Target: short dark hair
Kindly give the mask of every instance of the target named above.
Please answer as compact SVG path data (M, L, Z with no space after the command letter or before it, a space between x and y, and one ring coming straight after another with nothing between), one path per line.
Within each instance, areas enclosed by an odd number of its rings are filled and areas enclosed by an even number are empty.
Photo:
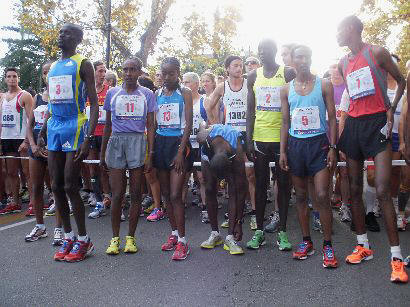
M16 72L17 75L19 75L19 72L17 68L15 67L7 67L4 72L4 76L8 75L7 74L7 72L12 71Z
M93 61L94 70L96 70L98 66L103 65L104 65L104 62L102 60L98 60L94 62Z
M295 51L300 48L304 48L308 50L310 54L311 55L312 55L312 51L311 48L305 45L299 44L301 45L298 45L294 46L291 50L291 57L293 60L295 52Z
M82 27L76 24L70 23L66 23L64 24L72 28L77 36L78 36L78 43L81 43L83 39L84 33Z
M350 15L342 20L341 24L344 25L352 25L355 30L361 35L364 27L362 21L355 15Z
M180 71L180 66L181 68L180 61L175 57L167 57L163 59L161 63L161 67L166 64L170 64L175 65L178 71Z
M227 172L227 168L228 168L230 164L230 160L225 152L221 152L219 153L215 153L215 154L210 161L210 167L218 179L222 179L225 178Z
M267 45L273 49L277 51L277 44L274 40L270 38L266 38L266 39L261 40L258 46L263 45Z
M138 68L141 70L141 69L143 65L141 59L140 59L137 57L130 57L126 59L124 63L127 61L132 61L136 63Z
M239 56L235 55L231 55L229 56L225 59L224 64L225 68L228 69L231 63L236 60L241 60L242 62L242 58Z
M154 92L157 90L157 89L154 84L152 80L148 77L144 76L140 76L138 79L138 83L142 86L147 88Z

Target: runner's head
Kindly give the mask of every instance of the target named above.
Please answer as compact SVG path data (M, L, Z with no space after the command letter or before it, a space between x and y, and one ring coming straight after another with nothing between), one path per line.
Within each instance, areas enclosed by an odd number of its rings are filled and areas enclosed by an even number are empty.
M154 83L157 88L161 88L163 85L163 81L161 71L162 70L158 69L155 74Z
M363 24L360 19L356 16L355 15L351 15L342 20L338 27L337 32L337 39L339 46L344 47L342 46L347 46L353 41L358 39L358 37L361 41L361 36L363 29Z
M339 71L338 66L337 64L331 64L329 68L330 79L332 84L337 86L342 84L344 81L342 76Z
M258 48L258 55L262 62L262 65L267 65L271 66L275 64L275 60L277 52L277 46L275 41L271 39L264 39L259 43Z
M130 57L132 58L129 58L124 62L122 67L123 71L123 76L125 85L132 85L137 84L138 78L141 74L142 62L139 58L135 57Z
M59 32L58 45L59 48L63 50L70 50L74 48L74 49L82 42L83 38L83 29L78 25L70 23L65 23L62 27Z
M47 76L50 69L52 63L51 62L47 62L42 65L42 79L45 84L48 84L48 80Z
M95 79L96 85L102 86L101 85L103 84L107 70L105 66L103 61L99 60L93 63L94 68L95 72Z
M251 56L247 58L245 62L245 69L246 73L248 73L260 67L260 62L256 57L252 56Z
M243 62L240 56L232 55L226 58L224 63L227 74L230 77L237 78L241 78L243 73Z
M138 79L138 83L142 86L143 86L149 89L154 92L157 90L156 86L155 86L153 81L148 77L144 76L146 75L141 75Z
M283 63L287 66L293 66L291 55L291 51L296 45L297 44L289 43L291 44L286 44L282 46L282 50L281 54Z
M211 94L215 89L216 87L216 83L215 76L213 73L209 72L206 72L202 74L201 79L201 85L203 89L204 89L207 96Z
M117 76L116 72L109 70L108 69L105 75L105 83L109 85L111 87L115 87L117 84Z
M180 69L180 63L178 59L174 57L167 57L162 61L161 66L161 73L163 81L163 86L170 90L178 89L179 85Z
M310 73L311 60L312 52L310 48L304 45L297 45L292 49L291 54L292 61L297 73L301 73L303 74Z
M8 89L16 87L18 87L19 81L19 76L17 68L13 67L7 67L5 71L5 81L8 88Z
M230 166L230 161L229 159L226 151L219 151L221 152L216 152L210 161L210 166L211 170L218 179L224 179Z
M194 72L188 72L184 74L182 80L183 85L191 89L192 93L198 93L200 81L198 74Z

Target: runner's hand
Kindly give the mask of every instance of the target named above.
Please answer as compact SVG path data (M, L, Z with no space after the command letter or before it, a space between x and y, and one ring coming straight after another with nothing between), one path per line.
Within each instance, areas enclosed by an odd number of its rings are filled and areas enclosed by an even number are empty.
M337 165L336 152L334 149L330 149L327 156L327 167L329 168L332 172Z
M27 142L25 141L23 141L19 147L18 150L19 153L24 153L28 151L28 146L29 146Z
M280 166L282 170L287 171L289 170L287 156L286 154L281 153L280 156L279 162L279 166Z
M100 158L99 166L106 172L108 172L108 167L105 160L105 155L101 155Z
M184 170L184 161L183 152L179 150L174 160L171 165L172 166L174 167L175 171L179 174L181 174Z
M391 138L392 134L392 130L394 122L394 116L393 109L391 108L387 111L386 116L387 114L387 125L386 138L389 139Z
M89 138L85 138L83 143L77 151L75 156L74 158L74 162L82 161L88 156L89 150Z
M48 156L47 151L44 150L37 145L35 144L34 143L31 147L32 152L35 157L47 158Z
M255 149L254 144L251 140L250 142L248 142L247 146L247 150L246 154L249 161L254 162L255 162Z
M236 223L235 222L234 231L233 229L233 234L235 241L241 241L242 239L243 232L242 229L242 224Z
M405 155L406 152L405 143L400 143L399 147L399 151L402 156L406 156Z

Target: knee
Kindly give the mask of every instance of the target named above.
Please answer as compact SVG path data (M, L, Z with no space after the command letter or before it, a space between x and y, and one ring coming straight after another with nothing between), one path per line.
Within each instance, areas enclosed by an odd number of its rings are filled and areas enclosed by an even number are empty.
M174 204L178 203L182 201L182 197L181 193L175 192L174 192L170 194L170 200L172 204Z
M321 190L323 191L319 191L316 195L317 204L318 206L323 208L327 207L329 203L328 198L328 191L326 190Z
M300 191L299 189L299 191L295 191L296 203L299 204L305 204L307 200L307 195L305 194L307 194L305 190Z
M72 195L77 191L77 187L75 183L71 182L66 182L64 186L64 190L66 194L71 195Z
M53 181L51 185L52 192L55 193L64 193L64 189L62 185L63 184L58 184L57 182Z
M388 200L391 198L390 193L390 189L389 185L384 184L377 186L376 191L377 199L381 202Z
M250 171L246 172L246 175L248 182L253 183L255 183L255 175L254 171Z

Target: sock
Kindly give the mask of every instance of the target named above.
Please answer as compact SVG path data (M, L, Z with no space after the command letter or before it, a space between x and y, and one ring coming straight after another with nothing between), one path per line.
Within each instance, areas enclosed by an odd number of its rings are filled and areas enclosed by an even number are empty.
M102 202L103 200L100 189L100 181L98 176L96 176L91 178L91 183L96 199L97 202Z
M185 237L179 237L178 235L178 242L182 242L182 243L186 244L186 240Z
M179 238L179 235L178 230L172 230L172 233L170 233L174 236L178 236Z
M410 197L410 193L408 192L402 192L400 191L398 195L398 202L399 212L404 212L408 201Z
M233 235L227 235L226 238L227 242L228 241L234 240L234 239Z
M367 249L371 248L369 247L369 243L367 235L367 233L365 233L361 235L357 235L357 240L358 244L362 246Z
M366 214L373 212L374 205L376 200L376 189L373 187L367 186L364 193L366 208Z
M306 238L304 235L303 240L304 241L312 242L310 241L312 241L310 236L306 236Z
M323 243L323 247L328 246L332 247L332 245L331 241L328 241L324 240Z
M219 236L220 235L219 231L211 231L211 235L215 236Z
M37 227L43 230L45 229L45 225L43 224L36 224Z
M401 255L401 250L400 246L391 246L392 261L394 257L395 258L402 260L403 260L402 253Z
M88 240L88 235L84 235L86 236L78 236L78 241L87 242Z
M74 232L72 231L68 233L66 232L64 235L65 239L68 239L73 240L74 238Z

